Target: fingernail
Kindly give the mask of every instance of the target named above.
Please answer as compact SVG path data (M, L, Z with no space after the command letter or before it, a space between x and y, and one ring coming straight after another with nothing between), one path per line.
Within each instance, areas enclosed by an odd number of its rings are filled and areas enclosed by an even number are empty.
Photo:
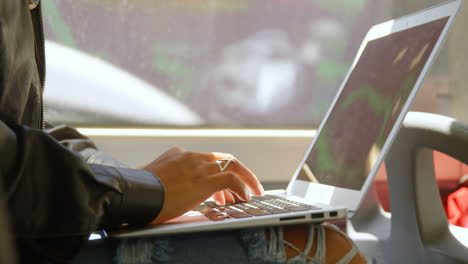
M244 190L244 197L246 200L244 201L249 201L251 199L251 195L249 190L245 189Z
M264 189L262 185L260 183L260 195L264 195Z
M264 189L262 185L260 183L256 189L252 189L251 192L252 193L253 193L258 196L260 196L264 195Z

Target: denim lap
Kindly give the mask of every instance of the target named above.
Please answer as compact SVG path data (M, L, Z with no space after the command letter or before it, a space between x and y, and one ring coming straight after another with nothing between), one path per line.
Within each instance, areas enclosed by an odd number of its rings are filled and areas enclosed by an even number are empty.
M290 244L283 240L283 233L281 227L269 227L270 240L266 242L264 228L249 229L238 231L197 233L193 234L185 234L154 238L123 240L118 244L114 261L115 264L128 264L171 263L183 264L188 263L250 263L254 264L267 263L307 263L306 258L297 257L288 261L285 252L285 244Z

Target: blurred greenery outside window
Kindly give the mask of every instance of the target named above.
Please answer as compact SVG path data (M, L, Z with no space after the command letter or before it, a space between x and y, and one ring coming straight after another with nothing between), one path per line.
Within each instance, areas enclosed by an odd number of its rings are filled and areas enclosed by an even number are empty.
M56 123L67 123L80 126L213 127L253 128L317 128L344 77L367 30L374 24L391 19L395 10L392 1L346 0L122 0L111 1L90 0L42 0L45 32L47 41L46 52L50 52L46 89L46 119ZM425 101L420 104L422 110L436 112L440 110L425 106ZM76 72L81 72L78 77L69 77Z

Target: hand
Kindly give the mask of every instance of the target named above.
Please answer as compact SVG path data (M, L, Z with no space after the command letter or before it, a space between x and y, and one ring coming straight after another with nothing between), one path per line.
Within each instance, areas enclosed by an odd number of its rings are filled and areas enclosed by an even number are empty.
M213 197L219 202L241 200L246 201L250 200L250 192L256 195L263 195L263 188L257 178L250 170L237 160L233 160L225 170L221 173L216 161L220 159L234 159L233 155L222 153L201 153L189 152L181 148L176 147L169 150L150 163L138 168L153 172L161 181L165 190L165 200L161 211L157 218L150 223L160 223L181 215L197 206L215 193L218 193Z

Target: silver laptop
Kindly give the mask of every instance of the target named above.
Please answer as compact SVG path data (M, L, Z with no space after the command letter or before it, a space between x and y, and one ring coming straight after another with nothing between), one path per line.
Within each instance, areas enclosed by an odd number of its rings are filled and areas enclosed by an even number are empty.
M189 232L233 229L260 226L280 225L315 222L351 217L359 206L386 154L427 72L443 42L452 23L461 5L462 0L455 0L394 20L373 26L367 34L352 65L303 160L293 176L286 190L268 191L265 196L255 197L248 203L218 206L210 200L182 216L155 226L121 230L109 235L113 237L125 237L148 236Z

